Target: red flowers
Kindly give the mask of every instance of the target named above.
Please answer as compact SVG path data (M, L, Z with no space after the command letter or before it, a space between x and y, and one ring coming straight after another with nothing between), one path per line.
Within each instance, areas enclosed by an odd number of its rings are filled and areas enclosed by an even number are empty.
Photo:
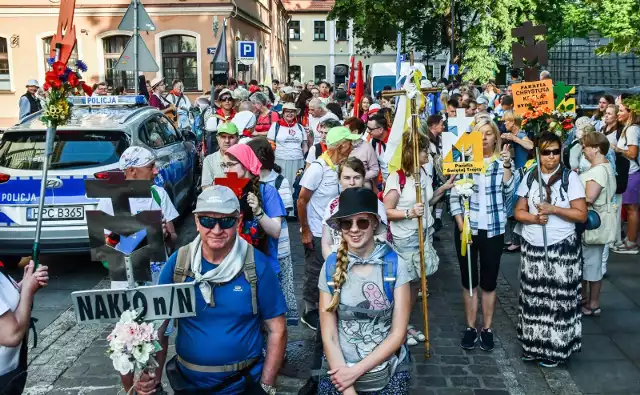
M59 79L51 82L51 86L55 88L56 89L60 89L62 87L62 83Z
M61 76L65 72L66 68L66 64L63 63L59 61L55 62L54 62L52 66L52 71L56 73L57 76Z
M46 91L50 89L50 87L51 87L49 83L44 83L43 85L43 89Z
M80 83L80 81L75 72L74 74L73 72L69 74L68 79L68 83L73 87L77 87Z
M45 81L51 85L53 85L54 81L59 81L58 75L53 71L48 71L45 75Z

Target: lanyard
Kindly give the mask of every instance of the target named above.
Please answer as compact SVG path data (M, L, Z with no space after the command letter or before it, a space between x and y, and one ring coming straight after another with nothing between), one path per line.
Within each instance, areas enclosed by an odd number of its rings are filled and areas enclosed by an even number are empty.
M336 166L335 166L327 152L326 151L319 157L322 158L333 171L337 171Z

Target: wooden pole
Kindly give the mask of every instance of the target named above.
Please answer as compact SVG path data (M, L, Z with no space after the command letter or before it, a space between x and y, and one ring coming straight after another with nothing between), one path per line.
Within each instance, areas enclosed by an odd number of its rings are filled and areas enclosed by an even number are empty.
M423 219L420 215L418 218L418 244L420 260L421 272L422 304L425 339L425 358L430 359L430 346L428 317L428 307L427 298L428 292L424 248L424 236ZM423 203L421 176L421 166L419 162L420 150L419 144L420 136L418 129L418 111L415 97L410 101L411 109L411 125L414 165L414 173L416 200L417 204ZM414 62L414 54L411 50L410 59L411 66Z

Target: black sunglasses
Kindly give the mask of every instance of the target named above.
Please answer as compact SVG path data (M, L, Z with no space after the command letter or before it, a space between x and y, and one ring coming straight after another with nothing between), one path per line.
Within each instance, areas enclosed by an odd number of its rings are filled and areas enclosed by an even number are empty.
M220 99L221 102L232 102L233 100L233 98L228 96L225 97Z
M561 154L561 150L559 149L543 149L545 150L541 150L540 153L543 156L549 156L553 154L554 156L558 156Z
M368 219L364 218L360 218L360 219L355 220L356 226L361 230L367 230L371 225L371 221ZM339 222L340 228L344 231L348 231L352 228L354 220L340 220Z
M239 217L226 217L218 218L203 216L199 216L198 218L200 225L208 229L214 229L218 224L221 229L225 230L234 227Z

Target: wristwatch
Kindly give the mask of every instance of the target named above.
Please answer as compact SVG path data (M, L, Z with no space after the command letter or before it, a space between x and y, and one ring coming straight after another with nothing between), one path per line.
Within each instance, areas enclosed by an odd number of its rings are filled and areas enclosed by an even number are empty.
M409 219L410 217L409 212L410 214L410 210L408 209L406 209L405 212L405 219Z
M261 382L261 386L265 393L266 393L269 395L275 395L276 393L276 387L262 383Z

